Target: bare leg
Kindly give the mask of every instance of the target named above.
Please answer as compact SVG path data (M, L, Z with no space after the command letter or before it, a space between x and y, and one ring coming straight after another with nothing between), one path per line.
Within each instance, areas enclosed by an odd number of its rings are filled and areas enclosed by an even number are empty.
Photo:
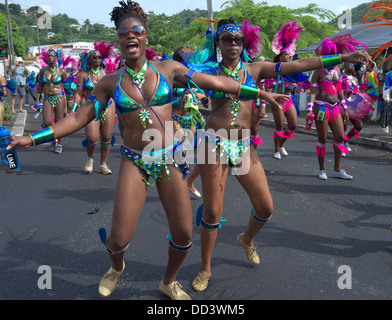
M127 246L133 238L139 216L144 204L147 192L147 186L142 180L143 177L140 171L133 162L123 157L122 156L118 177L115 195L111 231L108 240L108 247L114 251L120 251L127 247ZM117 255L110 255L112 262L112 267L117 271L121 271L123 268L123 259L124 253Z
M192 233L193 229L192 222L192 208L188 190L187 189L186 181L182 179L182 174L172 166L169 166L170 174L170 179L164 174L163 178L157 185L159 195L167 216L172 242L181 247L186 247L190 245L192 241ZM168 261L166 271L162 282L167 285L175 281L179 270L188 253L188 250L182 251L176 250L169 246L168 253Z
M295 106L291 106L290 108L285 114L287 121L287 126L290 131L294 132L297 127L297 115ZM279 146L279 147L283 147L284 144L287 140L287 138L281 138L281 140ZM287 136L287 131L286 134Z
M237 179L248 195L255 210L256 216L261 219L266 220L270 218L273 212L273 200L269 188L267 179L263 167L255 150L251 147L250 152L250 169L248 174L237 176ZM253 239L265 224L256 220L252 215L249 219L249 223L243 238L244 242L247 246L254 247Z
M199 165L202 184L202 191L203 195L204 209L202 217L205 222L211 225L218 224L222 215L224 192L228 174L228 165L222 165L218 163L216 164L205 164ZM201 258L202 262L200 272L207 273L211 273L211 259L217 235L217 229L210 231L201 226L200 230L201 240Z

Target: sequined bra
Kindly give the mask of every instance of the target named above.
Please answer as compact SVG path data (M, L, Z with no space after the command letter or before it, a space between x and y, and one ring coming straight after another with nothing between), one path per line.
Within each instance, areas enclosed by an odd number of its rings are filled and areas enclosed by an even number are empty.
M45 84L60 84L62 81L62 79L59 73L58 67L56 67L57 77L54 81L50 81L46 78L46 74L48 70L48 66L45 71L43 76L42 81ZM52 70L51 72L53 73Z
M148 106L156 106L165 105L171 103L172 99L172 90L169 84L163 76L150 64L150 65L156 73L158 78L157 82L152 95L150 99L146 102ZM138 109L144 108L142 105L127 95L121 85L122 78L126 69L125 67L121 74L115 90L115 96L114 98L118 112L122 113L126 113Z
M91 91L95 89L96 82L95 84L91 79L91 72L90 70L89 75L84 85L84 86L87 91ZM103 76L102 71L101 69L100 72L101 76Z

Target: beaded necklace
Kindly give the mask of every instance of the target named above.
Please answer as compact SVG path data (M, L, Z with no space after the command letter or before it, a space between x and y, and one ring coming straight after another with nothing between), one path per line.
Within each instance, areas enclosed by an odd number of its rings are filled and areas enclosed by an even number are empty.
M142 91L141 92L141 88L145 81L145 74L149 66L149 64L148 59L143 66L139 73L138 73L126 66L126 69L128 73L131 77L135 85L136 85L143 96L144 100L147 102ZM152 125L153 121L150 118L150 112L148 111L143 107L141 111L139 113L139 117L142 125L145 131L147 128L147 122Z
M242 63L240 60L239 62L233 71L231 71L225 67L221 64L222 69L228 76L230 78L234 79L235 81L239 81L240 79L239 71L240 71L242 67ZM231 126L235 126L234 125L240 109L240 103L238 99L233 99L232 103L231 104L231 114L233 115L233 119L231 123Z
M148 60L147 60L142 68L139 73L136 72L128 67L126 67L127 69L127 71L132 78L134 83L140 88L141 88L145 81L145 73L147 70L149 66L149 64Z
M55 65L54 69L50 68L50 67L49 65L49 70L52 76L51 81L48 81L50 85L51 88L55 87L54 86L54 81L56 81L52 79L56 79L55 75L59 75L58 67L56 66Z

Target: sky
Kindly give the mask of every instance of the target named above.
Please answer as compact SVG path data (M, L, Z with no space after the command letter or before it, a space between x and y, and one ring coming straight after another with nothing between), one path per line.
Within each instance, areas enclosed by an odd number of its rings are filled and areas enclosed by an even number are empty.
M44 6L49 7L53 15L62 14L67 14L69 17L77 19L81 25L87 18L92 23L98 23L113 27L109 14L112 10L120 2L117 0L50 0L8 0L9 4L13 3L18 4L24 9L34 6ZM165 13L166 15L170 15L178 13L186 9L207 9L207 0L137 0L145 12L153 11L157 14ZM370 2L370 0L326 0L322 1L310 0L297 0L293 1L273 0L265 0L270 5L282 5L291 8L295 8L304 7L311 3L317 4L322 8L327 9L337 14L348 8L353 8L364 2ZM220 11L222 5L228 0L212 0L213 11ZM260 3L263 1L254 0L254 3Z

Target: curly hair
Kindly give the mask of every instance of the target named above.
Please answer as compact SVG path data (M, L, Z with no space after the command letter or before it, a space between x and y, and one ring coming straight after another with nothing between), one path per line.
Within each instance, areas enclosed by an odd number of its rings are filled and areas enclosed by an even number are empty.
M119 1L120 6L114 7L111 13L110 12L111 17L111 21L113 21L117 29L120 27L123 21L129 18L134 18L140 21L147 30L147 26L148 16L143 10L137 2L129 0L125 1Z

